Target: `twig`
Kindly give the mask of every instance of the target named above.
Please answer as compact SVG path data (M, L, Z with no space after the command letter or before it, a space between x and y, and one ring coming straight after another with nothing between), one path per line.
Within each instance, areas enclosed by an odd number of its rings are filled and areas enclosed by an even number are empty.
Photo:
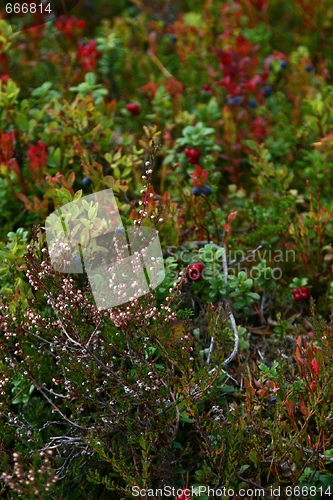
M157 57L152 51L148 51L148 54L153 61L160 70L164 76L170 79L173 78L173 75L168 71Z
M222 364L224 368L234 359L238 352L239 341L239 337L236 322L230 306L226 300L226 308L229 309L229 317L234 335L235 337L234 346L233 350L231 354ZM224 281L227 285L228 279L228 266L226 252L226 247L224 244L224 251L222 255L223 273L224 277ZM208 356L207 357L207 364L211 363L210 362L211 356L214 346L214 338L212 335L211 339ZM257 249L252 252L253 254Z
M227 378L231 380L237 385L239 386L240 385L239 382L228 373L225 370L221 369L221 372L226 375ZM208 375L210 375L216 371L216 368L214 368L208 372Z
M235 259L229 262L229 267L233 267L234 265L238 264L238 265L246 261L259 250L262 248L262 245L259 245L258 247L253 250L246 256L239 261L238 263L236 259Z
M222 363L222 367L224 367L228 365L234 358L237 354L238 350L239 340L238 332L236 322L230 306L227 301L227 308L229 305L229 316L234 334L235 336L234 348L230 356ZM227 283L228 279L228 269L226 253L226 249L224 246L225 250L222 255L224 278L225 283Z
M236 474L236 475L241 481L251 485L255 487L258 489L265 491L269 493L271 493L271 489L270 488L266 488L248 479L244 478L237 473Z

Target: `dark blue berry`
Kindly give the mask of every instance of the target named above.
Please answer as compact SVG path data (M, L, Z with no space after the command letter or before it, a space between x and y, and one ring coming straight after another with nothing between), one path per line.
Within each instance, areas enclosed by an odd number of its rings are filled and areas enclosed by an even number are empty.
M256 99L252 98L251 97L248 101L248 105L249 107L254 109L255 108L257 107L257 103Z
M229 98L227 102L228 102L228 104L233 106L237 106L241 104L243 100L243 97L241 96L237 96L235 97Z
M305 68L306 71L308 72L312 72L314 69L312 65L308 64Z
M202 194L202 189L200 187L196 186L197 187L193 187L192 192L192 193L194 196L198 196Z
M170 41L174 43L177 41L177 36L174 34L170 34L169 37Z
M267 85L262 89L262 92L265 98L266 97L270 97L273 93L273 88L271 86Z
M277 401L275 397L273 396L272 395L269 399L269 404L273 405L276 404Z
M288 66L288 62L284 60L283 59L280 63L280 67L283 69L284 69Z
M204 186L202 190L203 194L207 196L209 196L212 192L212 190L210 186Z
M125 234L125 230L124 227L120 226L122 227L117 227L115 230L115 234L120 234L124 235Z
M83 178L82 182L82 186L85 187L89 187L91 185L92 181L89 177L84 177L86 178Z

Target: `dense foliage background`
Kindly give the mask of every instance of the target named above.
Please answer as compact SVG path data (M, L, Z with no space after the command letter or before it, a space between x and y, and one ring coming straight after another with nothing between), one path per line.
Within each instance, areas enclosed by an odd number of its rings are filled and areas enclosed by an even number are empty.
M330 308L333 297L333 149L333 8L330 0L185 0L163 1L138 0L113 2L84 0L66 16L27 30L30 17L8 20L3 10L0 25L0 414L1 499L110 499L144 498L157 487L190 488L191 499L215 498L202 488L226 489L225 498L241 498L240 491L263 488L267 498L273 498L272 489L281 487L280 498L319 498L333 494L333 328ZM158 229L167 273L163 284L143 297L108 311L96 307L86 275L58 273L51 266L44 230L45 218L59 206L106 188L113 188L124 226L145 225Z

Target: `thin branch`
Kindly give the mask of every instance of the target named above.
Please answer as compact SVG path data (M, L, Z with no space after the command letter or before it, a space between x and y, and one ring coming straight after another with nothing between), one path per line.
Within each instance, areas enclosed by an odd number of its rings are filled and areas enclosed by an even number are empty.
M239 337L236 322L230 306L226 300L226 307L229 311L229 317L234 335L235 338L233 351L229 357L221 364L224 369L236 356L238 352L239 341ZM224 244L224 251L222 255L223 273L224 277L224 281L227 285L228 279L228 267L226 251L226 247ZM214 338L212 335L209 349L209 353L207 359L207 364L209 364L211 359L211 354L213 350L214 346ZM252 253L256 251L259 247L252 252Z
M160 70L164 76L170 79L174 77L173 76L165 67L157 57L152 51L148 51L148 53L149 57L153 60L156 65Z
M253 250L246 256L239 261L237 263L237 260L235 259L229 262L229 267L233 267L234 265L238 264L238 265L246 261L251 257L259 250L262 248L262 245L259 245L258 247Z
M244 478L237 473L236 474L236 475L241 481L251 485L252 486L253 486L257 489L255 490L260 490L265 491L269 493L272 493L271 489L269 488L264 487L258 484L251 480Z

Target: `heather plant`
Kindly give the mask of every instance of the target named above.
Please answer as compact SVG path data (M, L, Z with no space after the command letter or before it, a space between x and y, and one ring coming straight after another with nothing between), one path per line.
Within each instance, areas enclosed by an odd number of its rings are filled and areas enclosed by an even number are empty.
M91 471L86 478L98 485L103 483L108 491L115 490L131 496L127 487L136 485L147 487L151 484L161 485L163 481L175 481L174 472L165 466L171 459L180 460L173 442L176 435L186 435L186 425L194 423L190 415L197 415L201 406L197 401L199 394L204 394L218 378L218 373L207 374L204 386L200 381L207 369L196 355L197 349L185 323L183 333L178 342L173 341L173 324L177 317L176 311L166 305L155 307L152 296L109 311L98 311L89 298L89 286L86 292L77 289L73 279L54 273L46 258L40 262L40 249L30 246L28 253L29 281L36 293L35 300L45 302L44 313L40 314L34 306L23 312L18 312L12 324L6 307L2 325L4 332L3 348L6 353L2 394L8 404L25 406L24 419L11 412L8 423L16 427L22 447L37 443L41 451L45 449L57 450L63 457L58 464L57 478L66 476L69 457L73 469L75 457L83 456L78 451L86 450L84 463ZM166 302L174 302L179 294L179 285L175 286ZM18 339L14 324L18 325L22 334L22 342ZM124 482L119 482L119 471L123 472ZM109 472L105 477L103 470L108 463ZM32 412L36 405L41 405L39 412ZM30 394L19 400L17 386L21 395ZM112 481L117 476L117 485Z

